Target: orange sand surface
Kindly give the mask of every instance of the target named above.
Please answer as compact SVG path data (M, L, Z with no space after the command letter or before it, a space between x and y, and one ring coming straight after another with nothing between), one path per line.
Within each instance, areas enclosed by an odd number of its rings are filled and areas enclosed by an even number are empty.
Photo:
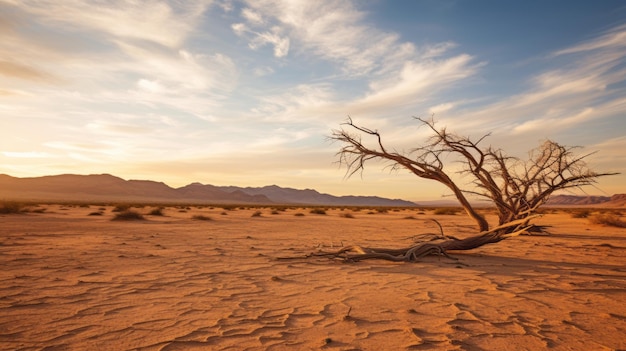
M330 209L326 215L310 214L308 209L294 208L271 215L271 208L261 209L262 217L251 216L258 209L187 208L166 207L163 216L146 216L146 221L113 221L112 207L102 208L103 216L87 216L100 206L78 207L43 205L44 213L0 215L0 350L453 350L626 350L626 229L595 225L564 212L550 213L539 219L538 224L551 225L551 236L520 236L464 253L454 253L459 261L429 256L418 263L395 263L377 260L349 263L320 258L280 260L276 257L305 255L321 248L328 250L346 245L402 247L411 244L414 235L439 232L430 218L440 220L447 234L462 237L476 233L471 221L461 214L435 216L431 210L409 210L369 213L366 209L352 213L354 219L340 216L350 210ZM209 221L191 219L199 214L213 218ZM136 210L146 214L151 208L147 207Z

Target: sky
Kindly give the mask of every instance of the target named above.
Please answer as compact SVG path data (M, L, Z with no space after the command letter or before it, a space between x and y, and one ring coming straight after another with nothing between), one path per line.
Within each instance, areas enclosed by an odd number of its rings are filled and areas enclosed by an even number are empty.
M424 141L428 133L413 117L434 118L438 126L473 138L492 133L485 142L521 159L547 138L569 146L581 146L580 153L596 152L587 159L592 170L622 173L616 176L601 178L595 187L585 188L581 194L606 195L626 192L626 3L622 1L369 0L351 1L256 0L246 1L214 0L201 1L129 0L0 0L0 173L24 178L57 174L111 174L127 179L151 179L178 187L194 182L217 185L253 186L276 185L301 189L308 188L336 195L370 195L411 200L435 200L449 194L443 186L390 168L384 163L369 163L364 172L348 178L336 155L342 144L329 140L332 130L341 128L349 115L356 124L379 131L389 149L409 150ZM447 166L453 174L456 164Z

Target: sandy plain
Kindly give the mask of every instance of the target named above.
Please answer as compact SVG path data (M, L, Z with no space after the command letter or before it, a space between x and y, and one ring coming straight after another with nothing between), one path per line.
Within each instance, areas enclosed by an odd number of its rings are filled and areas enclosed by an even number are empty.
M293 208L273 214L269 208L261 209L262 217L251 216L258 209L166 208L163 216L147 216L145 221L113 221L112 207L43 205L44 213L0 215L0 350L454 350L625 350L626 342L626 229L600 226L562 211L546 214L537 224L552 225L549 236L520 236L464 253L454 253L459 262L431 256L418 263L397 263L378 261L347 263L319 258L280 260L276 257L301 256L319 249L330 249L352 244L398 247L409 245L415 235L438 231L429 218L439 219L448 234L462 237L476 233L471 221L463 215L434 215L431 210L410 209L385 213L331 209L324 215L316 215L303 208ZM211 216L211 221L193 220L193 215ZM88 216L95 211L103 211L103 216ZM340 216L349 211L354 219ZM136 210L147 214L148 207Z

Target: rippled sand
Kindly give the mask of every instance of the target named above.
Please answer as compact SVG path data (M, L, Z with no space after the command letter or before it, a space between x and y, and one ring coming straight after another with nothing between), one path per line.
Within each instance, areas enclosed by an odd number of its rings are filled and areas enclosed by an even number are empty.
M99 207L84 208L49 205L44 213L0 215L0 350L436 350L626 350L626 229L598 226L563 212L545 215L538 223L553 225L550 236L521 236L455 256L459 262L431 257L415 264L369 261L349 263L319 259L276 260L277 257L300 256L320 248L329 249L351 244L398 247L410 244L414 235L438 231L429 218L438 218L448 234L463 236L475 233L471 222L462 215L438 216L417 210L367 214L368 210L353 212L354 218L343 218L339 209L329 210L326 215L310 214L308 209L291 209L273 214L265 208L261 217L251 217L256 209L224 210L220 208L164 209L165 217L147 216L145 221L128 222L112 221L111 207L105 208L103 216L87 216ZM211 221L192 220L191 216L201 214L212 217Z

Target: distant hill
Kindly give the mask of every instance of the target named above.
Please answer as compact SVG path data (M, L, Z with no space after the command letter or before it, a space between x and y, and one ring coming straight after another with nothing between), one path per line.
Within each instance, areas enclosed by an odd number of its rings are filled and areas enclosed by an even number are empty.
M250 195L264 195L276 203L297 204L324 205L372 206L416 206L415 203L399 199L389 199L373 196L343 196L339 197L327 194L320 193L312 189L304 189L304 190L289 188L284 188L274 185L262 187L249 187L243 188L231 186L223 187L218 188L229 192L234 191L241 191Z
M553 206L589 206L612 207L626 207L626 194L616 194L610 197L608 196L586 196L564 195L556 195L551 197L546 205Z
M163 183L149 180L126 180L109 174L93 175L75 175L71 174L26 178L18 178L0 173L0 200L68 201L131 201L212 203L221 204L283 204L365 206L416 206L414 202L370 196L336 196L320 193L311 189L300 190L280 187L275 185L258 188L226 186L220 187L206 184L194 183L178 188L173 188Z
M626 207L626 194L616 194L612 196L608 202L604 204L608 207Z
M592 205L604 203L609 201L611 197L603 196L586 196L564 195L556 195L551 197L550 197L547 204L550 205Z

